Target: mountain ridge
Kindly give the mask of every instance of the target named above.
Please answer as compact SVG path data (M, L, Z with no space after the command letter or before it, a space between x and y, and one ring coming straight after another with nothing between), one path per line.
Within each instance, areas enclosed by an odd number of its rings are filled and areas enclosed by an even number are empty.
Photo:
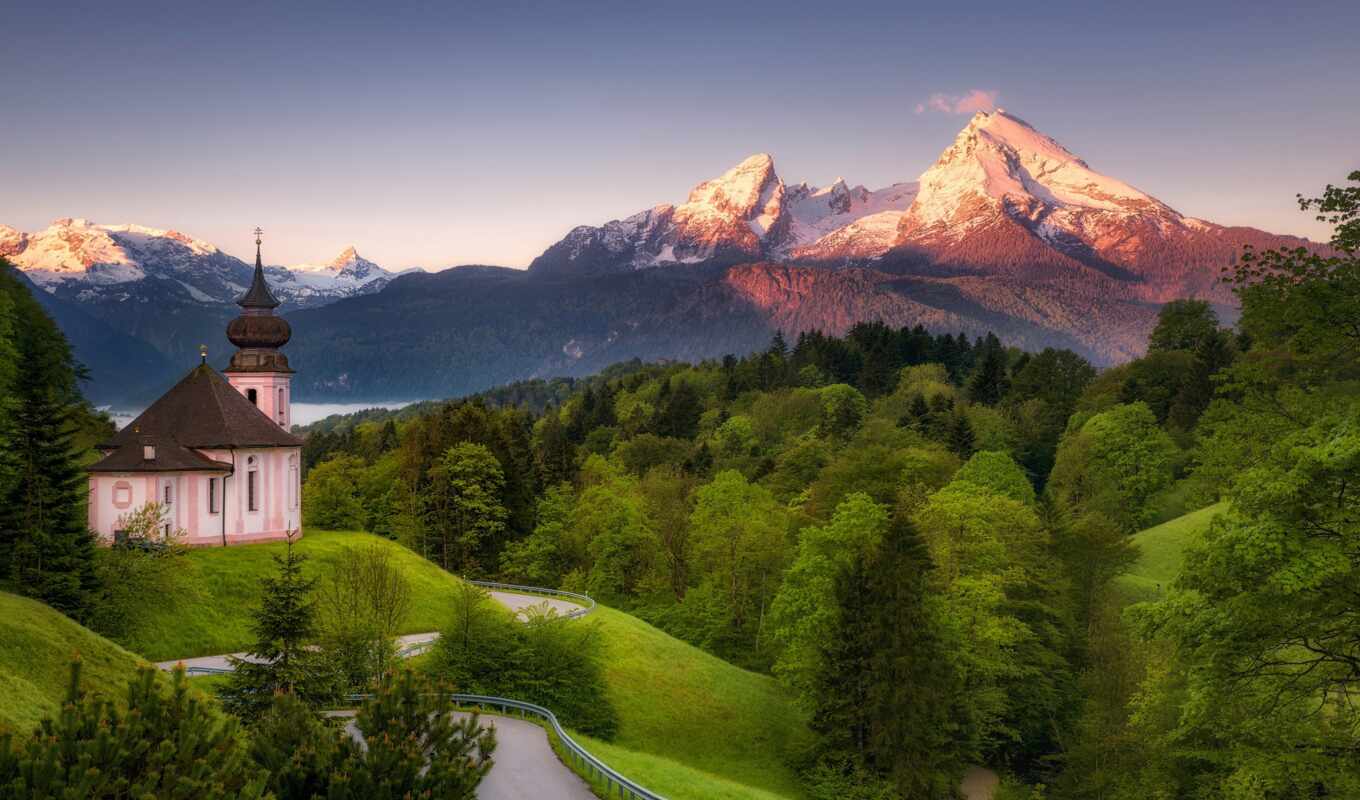
M977 113L916 181L898 181L876 191L838 179L823 187L783 181L768 153L758 153L693 188L679 204L662 203L620 220L575 227L524 270L468 265L432 274L389 273L350 248L328 262L267 270L295 330L289 356L299 367L297 398L410 399L473 392L521 378L587 374L617 360L715 357L759 347L777 330L790 338L810 329L838 335L856 323L876 320L977 336L990 331L1023 348L1067 347L1103 366L1138 357L1161 304L1181 297L1208 299L1227 323L1237 316L1235 297L1220 277L1246 247L1323 247L1307 240L1188 217L1129 183L1102 174L1061 144L1008 111ZM84 220L59 220L57 235L31 235L0 227L0 255L13 255L49 293L148 343L173 363L191 363L200 341L228 350L221 332L234 310L228 301L248 283L248 267L209 244L174 232L131 226L94 226ZM62 253L78 252L89 264L63 269ZM84 249L71 250L76 234L94 236ZM162 314L142 313L152 301Z

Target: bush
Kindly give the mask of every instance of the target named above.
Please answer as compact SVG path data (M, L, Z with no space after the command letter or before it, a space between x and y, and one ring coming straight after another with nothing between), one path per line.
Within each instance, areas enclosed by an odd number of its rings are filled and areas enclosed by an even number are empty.
M430 661L430 671L470 693L505 697L540 704L552 710L565 725L597 737L609 739L617 732L618 715L606 696L600 640L596 626L586 621L563 621L543 606L527 610L522 621L496 605L484 591L468 584L456 600L453 617L437 641Z
M496 746L494 731L481 727L478 715L454 716L446 692L419 680L408 671L387 679L361 708L353 726L364 737L362 746L347 733L328 728L296 697L280 694L255 728L249 754L269 772L269 790L280 800L308 800L317 796L335 800L359 800L363 798L433 797L469 800L476 797L476 789L493 763L491 756Z
M223 717L190 691L182 669L174 672L168 691L156 679L155 669L143 668L129 683L126 711L108 701L91 699L80 690L80 662L72 664L70 688L65 706L55 719L45 719L30 739L16 745L12 732L0 733L0 796L14 800L61 797L94 800L102 798L264 798L266 777L248 758L233 720Z

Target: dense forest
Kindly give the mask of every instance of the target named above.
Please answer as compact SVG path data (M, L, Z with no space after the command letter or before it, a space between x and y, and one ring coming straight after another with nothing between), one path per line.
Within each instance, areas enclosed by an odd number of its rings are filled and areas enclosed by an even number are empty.
M586 592L736 665L775 676L806 713L816 741L796 765L812 798L950 798L966 768L983 763L1006 775L1008 798L1263 800L1360 797L1360 533L1354 487L1360 470L1360 171L1351 184L1299 202L1335 227L1331 252L1249 250L1224 278L1235 286L1243 311L1235 331L1222 327L1208 304L1190 299L1164 305L1144 357L1100 373L1072 351L1017 352L996 340L861 323L841 339L810 333L750 355L694 364L623 364L591 378L518 384L485 396L325 421L306 437L304 507L309 529L366 530L395 540L451 572ZM19 283L0 267L0 584L116 637L120 613L155 595L158 553L97 549L84 529L80 460L108 429L77 391L81 372L59 332ZM315 721L305 707L313 682L331 696L355 687L315 665L355 649L348 630L318 650L312 644L312 589L289 545L256 623L265 667L239 662L223 703L255 726L259 765L295 749ZM1140 557L1134 533L1217 503L1222 508L1170 583L1150 598L1130 596L1117 580ZM497 663L468 664L480 636L553 665L586 646L505 626L491 633L469 623L461 646L445 636L433 661L447 678L494 681ZM367 768L356 749L323 750L316 760L273 772L303 782ZM471 792L485 766L468 767L476 726L446 734L446 777ZM409 677L385 687L368 719L394 698L422 696ZM63 725L110 714L73 699ZM582 658L569 685L590 685L600 666ZM0 780L18 769L0 740ZM150 677L129 697L158 703ZM27 743L33 764L43 760L41 737ZM604 736L612 723L606 714L590 723ZM408 781L427 780L415 759Z
M1360 790L1360 733L1353 695L1360 677L1354 482L1359 468L1357 189L1328 187L1323 197L1300 202L1335 225L1334 253L1249 250L1226 275L1244 309L1237 331L1224 329L1204 301L1177 301L1164 306L1144 357L1100 373L1069 351L1017 352L997 341L861 323L840 339L810 333L749 356L693 364L631 364L573 384L539 382L509 389L511 404L476 398L328 425L308 438L305 498L309 526L366 529L393 537L455 572L584 591L746 668L774 673L802 700L821 739L802 767L817 797L946 797L967 764L988 763L1051 797L1354 797ZM1134 604L1113 582L1139 556L1130 534L1219 501L1228 503L1160 599Z

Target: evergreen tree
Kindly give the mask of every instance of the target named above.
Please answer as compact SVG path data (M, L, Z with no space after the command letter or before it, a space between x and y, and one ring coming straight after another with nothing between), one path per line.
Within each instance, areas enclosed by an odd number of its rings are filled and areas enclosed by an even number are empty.
M446 693L417 680L411 670L389 677L361 709L354 725L363 738L362 747L345 732L328 728L317 719L315 712L290 695L280 695L252 732L250 754L269 774L268 790L279 800L309 800L322 796L331 800L355 800L409 798L447 798L469 800L476 797L476 789L493 764L491 757L496 745L494 731L482 727L477 713L458 720L453 715Z
M998 339L993 334L989 334L982 346L977 366L970 377L967 387L968 398L973 402L991 405L998 403L1006 394L1011 386L1007 371L1007 356Z
M948 431L948 448L962 459L970 458L975 449L975 435L971 424L965 413L954 413Z
M274 693L295 694L305 703L315 706L332 694L329 677L318 656L306 647L314 635L316 626L316 607L310 595L316 580L303 578L301 565L307 557L296 551L294 535L289 535L284 556L272 556L278 567L278 575L261 579L262 601L252 624L256 642L247 658L230 658L233 668L227 687L220 692L224 705L239 717L254 721L269 707Z
M265 797L265 775L249 760L233 720L225 719L188 687L182 668L175 671L167 692L152 668L142 668L129 684L125 707L105 699L93 699L80 690L80 662L73 664L66 703L56 717L44 720L33 736L16 743L13 732L0 732L0 796L14 800L61 798L96 800L131 798L222 798L226 800L248 800Z
M658 400L658 407L653 426L655 434L662 436L689 439L694 437L698 431L698 423L703 410L702 400L696 388L687 380L677 379L673 388L668 379L662 382L662 396Z
M8 329L13 351L23 369L23 379L13 379L13 391L0 415L9 423L0 432L8 466L0 465L0 571L21 593L38 598L79 621L88 619L90 602L98 583L94 567L94 538L86 526L84 499L86 480L73 445L82 403L76 383L80 372L64 337L29 293L9 272L9 267L0 262L0 293L8 297L0 312L11 315L0 328Z

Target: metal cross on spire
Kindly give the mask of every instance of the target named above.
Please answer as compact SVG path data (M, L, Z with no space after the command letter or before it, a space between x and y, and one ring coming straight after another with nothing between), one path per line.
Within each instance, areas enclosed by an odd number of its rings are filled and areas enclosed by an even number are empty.
M261 245L262 243L261 237L263 233L262 229L257 226L253 232L255 234L257 247Z

